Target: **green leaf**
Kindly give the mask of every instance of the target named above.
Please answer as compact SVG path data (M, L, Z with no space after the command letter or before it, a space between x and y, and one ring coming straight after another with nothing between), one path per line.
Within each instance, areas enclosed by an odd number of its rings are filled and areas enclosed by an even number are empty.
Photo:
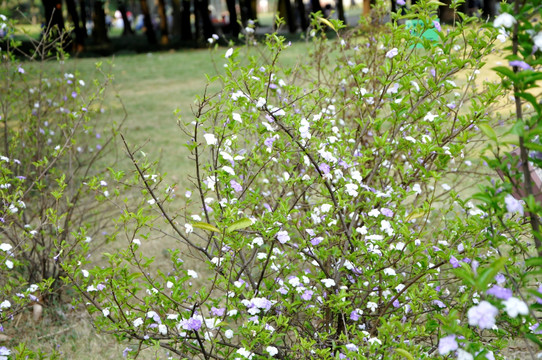
M531 266L537 266L542 267L542 257L531 257L525 261L526 266L530 267Z
M495 132L492 127L487 124L479 124L478 126L480 129L489 139L494 141L497 142L497 136Z
M525 337L533 342L538 345L541 350L542 348L542 341L535 335L533 334L527 333L526 332Z
M230 233L237 230L245 228L253 224L251 220L247 218L243 218L229 225L226 230L226 233Z
M414 360L414 357L407 351L403 349L398 348L394 350L396 351L395 352L404 357L410 360Z
M209 231L214 232L220 233L221 231L219 229L212 225L207 223L201 222L197 222L192 224L193 227Z
M507 259L505 257L501 257L491 264L488 268L483 270L480 275L478 279L478 283L481 289L485 289L488 285L505 265Z

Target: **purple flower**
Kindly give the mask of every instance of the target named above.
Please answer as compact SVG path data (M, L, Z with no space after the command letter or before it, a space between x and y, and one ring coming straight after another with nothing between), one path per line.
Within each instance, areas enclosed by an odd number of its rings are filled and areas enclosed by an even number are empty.
M230 180L230 184L234 191L236 191L238 193L242 192L243 188L241 185L234 180Z
M305 290L305 291L301 296L302 299L306 301L311 300L312 297L314 293L312 290Z
M460 264L458 260L453 256L451 256L450 261L450 263L454 269L455 268L460 267Z
M350 319L354 321L358 321L360 317L358 312L357 310L353 310L350 315Z
M24 74L25 72L25 71L20 65L17 70L20 74Z
M458 349L458 344L456 340L456 336L454 335L450 335L440 339L438 347L439 354L442 355L447 355L449 352L454 351Z
M403 0L397 0L396 3L396 4L400 6L403 6L407 3Z
M381 214L388 217L392 217L394 215L393 211L387 208L381 208L380 210Z
M438 32L441 32L442 30L440 23L438 21L434 20L433 23L433 24L435 28Z
M267 146L268 148L272 147L273 144L276 139L275 137L271 137L266 139L265 138L264 145Z
M486 294L494 296L500 299L507 300L513 295L512 290L498 286L499 285L495 285L486 291Z
M394 48L390 50L386 53L385 57L390 58L390 59L398 55L398 49L396 48Z
M495 318L498 314L498 309L486 301L481 301L480 304L469 309L467 314L468 318L469 325L473 326L477 326L481 329L491 329L495 324Z
M438 300L434 300L433 303L434 304L438 306L440 308L446 308L446 306L442 301Z
M395 299L392 304L395 308L396 308L400 307L400 301L399 303L398 299Z
M77 96L77 92L73 91L71 95L73 97L71 98L76 98Z
M285 295L289 292L288 291L285 287L282 287L280 288L276 291L283 295Z
M502 274L500 273L496 275L494 279L495 279L495 280L499 285L504 283L506 280L505 276Z
M202 324L201 320L192 317L187 320L186 321L183 325L186 326L185 329L188 330L198 331L201 328Z
M132 351L132 349L128 347L126 347L123 351L122 355L125 359L127 357L128 353Z
M319 244L323 241L323 238L321 237L316 237L310 240L310 241L313 246L317 246Z
M99 283L96 287L98 291L101 291L105 289L106 287L106 286L100 283L100 285Z
M323 163L319 165L319 170L324 174L328 174L330 172L330 168L328 164Z
M532 68L530 65L523 61L518 60L514 60L509 62L509 65L513 67L517 67L522 69L525 70L532 70Z
M516 199L512 195L508 194L505 198L505 202L507 210L510 213L514 213L516 212L523 216L524 212L523 206L522 205L520 201Z
M211 313L213 316L217 316L221 317L223 316L225 312L225 308L220 308L212 307L211 309Z

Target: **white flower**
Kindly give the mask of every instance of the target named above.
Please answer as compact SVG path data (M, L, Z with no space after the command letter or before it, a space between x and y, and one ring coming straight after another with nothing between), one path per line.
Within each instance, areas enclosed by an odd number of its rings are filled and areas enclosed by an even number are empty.
M447 184L442 184L441 187L446 191L452 190L451 189L451 187Z
M458 349L457 352L457 360L474 360L473 354L472 356L469 352L468 352L462 349Z
M392 48L394 49L389 50L386 54L385 56L388 58L392 58L396 56L397 54L398 56L398 49L396 48Z
M322 279L321 282L328 288L329 288L336 285L335 281L332 279Z
M357 188L358 190L358 186L359 185L350 183L351 184L346 184L346 190L345 190L347 194L354 197L358 195L358 193Z
M141 245L141 241L140 240L136 238L135 240L134 238L132 242L135 244L139 246Z
M230 58L232 56L233 52L233 48L229 48L226 52L225 54L225 58Z
M396 273L394 269L390 268L386 268L382 271L384 271L384 274L391 276L396 276Z
M510 298L504 301L503 300L503 305L505 305L505 310L510 317L514 318L518 316L519 314L524 315L528 315L529 312L527 304L521 300L515 297L510 297Z
M368 308L371 309L372 312L375 312L378 307L378 305L374 302L368 302L367 305Z
M82 273L85 278L87 278L89 276L89 272L86 270L82 270Z
M39 288L39 286L35 284L31 284L27 290L28 291L32 293L38 290Z
M185 231L188 235L189 234L193 232L193 226L191 224L187 223L183 226L185 226Z
M372 209L368 214L368 216L374 217L378 217L380 215L380 211L377 209Z
M499 28L501 27L510 28L517 22L515 18L511 15L507 13L503 13L497 17L494 21L494 27Z
M437 119L438 115L439 114L434 115L430 112L428 112L424 118L425 121L433 122L436 117Z
M533 37L533 41L535 46L542 50L542 32L539 32L538 34Z
M6 309L11 307L11 305L10 301L6 300L5 300L1 303L0 304L0 309Z
M321 206L321 211L322 213L326 213L330 211L332 207L332 205L330 204L324 204L322 205Z
M241 348L240 348L235 352L237 353L245 358L250 359L252 358L254 354L251 352L247 350L243 347Z
M380 345L382 345L381 339L380 341L378 338L374 337L371 338L367 341L371 344L378 343Z
M158 325L158 330L160 334L165 336L168 333L167 326L163 324L159 324L161 325Z
M136 318L138 319L134 320L133 324L136 328L142 325L143 323L144 322L142 318Z
M107 308L106 308L102 310L102 312L104 316L105 317L106 317L110 314L110 310Z
M271 357L272 355L272 357L278 353L278 349L276 347L272 346L268 346L266 349L266 350L269 354Z
M8 269L12 269L14 265L12 261L10 260L6 260L6 262L5 263L8 268Z
M174 282L169 281L166 283L166 287L170 289L171 288L172 288L174 284L172 283Z
M203 135L208 145L215 145L219 142L218 141L215 135L213 134L208 133Z
M230 329L229 329L225 331L224 335L227 339L231 339L232 338L234 334L232 330Z
M222 170L229 174L233 176L235 175L235 171L229 166L224 166L223 165Z
M187 270L187 275L193 278L198 278L198 275L196 271L192 270L188 269L190 270Z
M90 292L97 291L96 287L93 285L91 285L87 287L87 292Z
M11 245L7 243L4 243L0 244L0 250L1 250L5 252L6 252L12 249L12 245Z
M233 120L238 122L241 123L242 123L242 119L240 114L233 112L232 115Z

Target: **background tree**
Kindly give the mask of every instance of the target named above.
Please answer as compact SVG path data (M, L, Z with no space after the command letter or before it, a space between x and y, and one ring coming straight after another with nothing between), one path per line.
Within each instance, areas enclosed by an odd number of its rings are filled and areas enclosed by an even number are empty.
M484 20L488 19L492 20L495 16L496 2L495 0L483 0L482 15Z
M147 2L147 0L140 0L140 3L141 11L144 17L144 21L145 33L147 37L149 44L156 44L156 37L149 9Z
M168 28L168 23L167 19L165 3L164 0L158 0L158 12L160 19L160 35L161 39L160 42L162 45L166 45L169 43Z
M44 30L43 35L47 38L56 37L60 35L64 32L65 27L62 12L62 0L42 0L44 11L45 20L44 23Z
M92 35L93 39L96 44L101 44L108 43L109 39L107 33L107 29L106 18L103 1L99 0L95 0L93 6L93 19L94 27L93 25Z

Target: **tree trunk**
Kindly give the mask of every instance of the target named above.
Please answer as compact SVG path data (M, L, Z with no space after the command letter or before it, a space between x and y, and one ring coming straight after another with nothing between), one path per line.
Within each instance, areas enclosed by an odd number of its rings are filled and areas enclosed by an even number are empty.
M338 13L338 17L345 25L347 24L345 14L343 2L343 0L337 0L336 3Z
M287 25L290 32L290 33L294 33L296 30L295 18L294 18L290 0L278 0L278 16L284 19Z
M369 1L370 0L363 0L363 15L365 16L369 16L371 11L371 5Z
M62 14L62 5L61 0L42 0L43 5L45 14L45 25L43 34L47 40L57 40L54 38L62 35L64 31L64 20Z
M93 19L94 25L92 33L93 39L96 44L101 44L108 43L109 41L107 34L106 18L104 9L103 5L105 4L99 0L94 0Z
M495 0L483 0L482 14L482 18L485 20L490 19L488 20L493 20L495 16ZM515 0L518 1L520 0Z
M311 6L311 12L314 13L318 12L319 10L323 15L323 9L321 5L319 0L310 0Z
M89 37L88 36L88 30L86 26L87 18L87 7L86 9L87 4L85 0L79 0L80 12L80 17L82 26L82 30L85 38Z
M190 0L183 0L181 3L181 41L191 41L193 38L192 34L191 21L190 4Z
M128 19L126 7L124 1L120 1L118 6L118 10L120 11L123 21L123 36L131 35L134 34L130 20Z
M229 24L231 31L232 34L234 38L237 38L240 32L240 28L238 22L237 23L238 19L236 8L236 1L234 0L226 0L226 2L229 14L229 18L230 24Z
M303 0L295 0L297 11L299 15L300 22L300 26L303 32L304 31L309 27L309 21L307 15L306 9Z
M391 12L395 13L396 11L397 13L397 7L396 0L391 0Z
M214 27L210 19L209 6L208 0L195 0L195 6L196 6L195 10L197 14L196 19L196 27L198 30L200 22L202 30L204 39L210 38L214 33ZM198 32L198 37L200 35Z
M82 51L84 46L84 42L85 36L82 28L80 24L79 15L77 11L76 5L74 0L66 0L67 9L72 21L74 25L75 41L74 46L74 50L78 53Z
M161 39L160 43L163 45L167 45L169 43L168 30L168 24L167 20L165 4L164 0L158 0L158 12L160 19L160 33Z
M154 29L148 7L147 0L140 0L141 11L144 17L144 23L145 31L149 44L156 44L156 37Z
M180 0L172 0L171 5L172 3L172 25L171 30L172 28L171 35L174 37L179 37L181 34L181 7Z

